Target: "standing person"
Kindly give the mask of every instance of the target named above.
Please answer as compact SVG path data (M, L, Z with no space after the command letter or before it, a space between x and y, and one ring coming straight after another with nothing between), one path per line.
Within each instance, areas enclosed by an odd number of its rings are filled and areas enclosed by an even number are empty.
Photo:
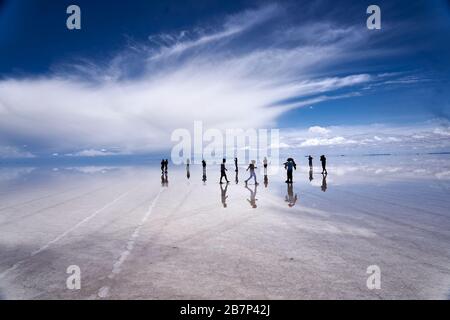
M164 173L165 165L165 161L163 158L161 161L161 172Z
M320 159L322 166L322 170L323 168L322 174L327 174L326 165L326 157L323 155L321 155Z
M310 183L314 178L313 177L313 170L314 169L310 168L309 173L309 179Z
M238 172L238 158L236 157L234 158L235 168L235 172Z
M287 180L284 182L289 183L293 183L293 172L294 168L296 171L296 164L293 158L288 158L286 163L284 164L287 171Z
M309 167L311 171L313 167L313 161L312 163L313 158L310 154L308 157Z
M202 161L202 165L203 171L203 175L206 175L206 162L203 158Z
M222 178L225 178L226 182L229 183L229 181L227 177L226 172L227 170L225 166L226 160L225 158L224 158L220 168L221 174L220 180L220 184L224 183L222 182Z
M165 159L164 164L164 170L166 174L168 171L168 159Z
M255 185L258 185L256 176L255 171L255 170L257 167L255 165L256 161L254 160L252 160L248 167L246 171L250 170L250 177L244 182L247 184L249 180L253 177L255 182Z
M266 157L264 157L263 162L264 171L264 175L267 176L267 170L268 162Z
M206 162L203 158L202 160L202 164L203 172L202 181L205 182L206 182L207 178L206 173Z

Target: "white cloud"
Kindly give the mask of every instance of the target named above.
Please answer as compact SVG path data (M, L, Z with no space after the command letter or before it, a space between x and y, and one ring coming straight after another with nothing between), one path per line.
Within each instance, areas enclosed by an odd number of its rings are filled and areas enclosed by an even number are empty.
M329 133L331 131L328 129L323 127L317 126L313 126L308 129L309 132L315 134L313 133L318 134L325 135Z
M322 146L332 146L336 145L353 144L358 143L354 140L350 140L340 136L337 137L329 138L314 138L308 139L300 144L300 147Z
M341 76L325 75L321 71L353 56L357 44L364 40L359 29L327 22L313 23L299 28L321 30L319 39L304 33L288 32L276 28L272 31L259 34L262 39L248 43L240 38L271 19L282 18L283 11L279 6L271 5L225 18L222 25L183 31L177 34L161 34L150 37L153 46L133 45L106 64L98 64L87 61L59 68L57 73L43 77L0 80L0 143L5 144L13 140L23 144L36 145L50 153L72 154L77 150L85 150L78 154L93 156L106 154L98 148L117 148L117 153L136 153L171 148L170 135L175 128L192 128L194 120L202 120L205 127L222 129L270 127L275 124L280 115L290 110L329 100L352 97L359 93L335 94L335 90L344 88L357 90L357 86L374 81L374 77L365 73ZM304 145L350 144L352 140L340 136L323 140L311 140ZM329 133L329 129L317 127L321 134ZM130 76L130 70L135 70L137 75ZM294 96L295 102L285 103Z
M433 133L434 132L436 134L444 136L450 136L450 127L444 127L442 128L438 128L434 129Z
M33 154L25 150L20 150L19 148L10 146L1 146L0 144L0 158L6 159L11 158L31 158L35 157Z
M71 154L71 156L89 157L102 156L114 155L118 153L109 152L105 150L87 149L88 150L84 150Z
M443 138L446 131L436 130L436 122L441 124L441 127L447 127L442 125L442 120L429 121L431 122L413 124L409 126L401 125L382 125L378 124L366 125L344 126L334 126L325 128L330 131L324 136L325 131L318 129L286 129L281 136L281 141L289 145L291 149L299 148L305 153L324 152L331 151L330 148L334 148L332 152L341 154L360 153L383 153L416 152L421 153L445 151L450 151L450 139Z

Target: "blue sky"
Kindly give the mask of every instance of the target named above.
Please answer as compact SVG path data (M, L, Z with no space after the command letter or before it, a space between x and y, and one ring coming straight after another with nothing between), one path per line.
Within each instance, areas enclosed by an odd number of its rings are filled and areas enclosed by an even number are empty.
M210 128L281 128L284 148L304 148L306 153L331 148L348 151L357 147L368 152L425 147L432 151L448 151L450 103L449 91L450 59L450 3L442 0L414 1L284 1L274 2L252 1L52 1L0 0L0 157L23 157L52 155L103 155L143 153L166 149L170 144L170 133L177 128L191 128L194 120L201 120ZM82 14L82 30L70 31L65 27L66 9L69 4L79 4ZM366 25L366 7L371 4L380 5L382 13L382 30L367 30Z

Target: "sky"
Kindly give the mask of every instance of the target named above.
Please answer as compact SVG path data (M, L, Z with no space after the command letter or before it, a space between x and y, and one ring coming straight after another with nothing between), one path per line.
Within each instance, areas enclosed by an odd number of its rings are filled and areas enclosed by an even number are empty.
M0 0L0 158L89 157L165 152L172 147L171 134L177 128L192 129L194 121L201 120L205 128L278 128L281 133L279 148L305 153L332 153L439 152L450 151L450 85L450 2L442 0L406 1L202 1L102 1ZM381 9L381 30L370 30L366 28L367 6L377 4ZM66 8L73 3L81 8L81 30L68 30Z

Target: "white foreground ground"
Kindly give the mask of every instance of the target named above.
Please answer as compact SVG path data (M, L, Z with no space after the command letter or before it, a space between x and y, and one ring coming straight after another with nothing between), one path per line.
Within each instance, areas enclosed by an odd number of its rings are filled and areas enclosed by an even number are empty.
M270 176L266 188L261 177L256 196L256 209L251 204L252 183L245 188L243 181L247 174L242 168L239 174L239 185L234 182L234 172L229 164L230 185L223 200L216 168L208 168L208 182L202 183L201 169L193 165L189 181L184 168L169 168L169 186L162 186L160 171L156 166L148 167L96 168L90 167L49 169L35 168L0 168L0 299L362 299L448 299L450 291L450 211L448 158L433 160L433 166L384 167L378 163L372 164L330 165L325 192L322 177L317 167L310 183L305 167L296 172L291 200L298 198L294 206L289 207L288 190L282 175ZM70 290L66 287L67 267L77 265L81 270L81 290ZM372 265L380 266L381 273L381 290L368 290L366 269Z

